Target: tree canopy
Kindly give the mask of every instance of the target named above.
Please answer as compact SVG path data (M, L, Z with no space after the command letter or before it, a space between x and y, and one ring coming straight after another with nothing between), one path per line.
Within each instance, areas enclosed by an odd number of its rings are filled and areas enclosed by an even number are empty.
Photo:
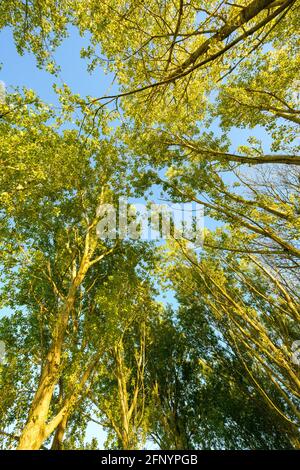
M299 0L176 1L172 0L127 1L69 0L6 0L0 2L0 29L10 29L18 54L33 53L37 66L54 78L60 76L55 51L74 29L88 41L79 53L91 73L100 70L113 78L117 91L97 96L79 96L66 84L53 86L60 106L54 106L39 97L39 91L20 87L0 94L0 235L0 280L1 296L0 339L5 346L5 357L0 363L0 444L3 449L98 449L97 436L91 440L88 430L92 422L106 435L106 449L140 449L151 444L163 449L299 449L300 360L295 352L300 336L300 235L299 56ZM155 198L171 204L195 203L205 209L203 244L199 249L186 234L176 237L173 229L165 242L120 236L118 223L115 237L100 237L97 228L102 216L99 206L118 206L121 197L142 201L145 207ZM136 216L129 202L125 209L127 218L134 221Z

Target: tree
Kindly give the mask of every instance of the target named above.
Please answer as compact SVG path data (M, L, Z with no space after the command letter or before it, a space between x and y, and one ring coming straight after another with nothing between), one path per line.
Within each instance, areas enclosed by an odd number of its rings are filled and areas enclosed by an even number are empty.
M152 298L153 294L145 279L125 279L122 273L124 290L120 293L119 286L121 282L114 275L111 283L107 287L107 291L102 289L98 302L105 305L109 316L104 335L108 342L105 353L102 358L99 378L89 396L95 408L101 424L108 432L107 444L118 449L135 449L143 447L147 436L150 401L146 382L148 350L153 340L152 324L159 313L159 307Z
M205 306L213 317L213 322L243 365L255 388L287 427L290 440L295 447L299 446L298 424L299 416L297 409L299 397L299 381L295 365L291 361L291 353L290 344L299 334L297 326L299 311L299 299L297 295L290 294L284 283L256 257L244 255L221 254L216 255L214 251L203 254L199 257L185 246L180 244L179 251L175 251L175 260L178 255L179 266L171 264L170 276L183 298L189 294L195 298L196 304ZM298 286L294 284L290 292L297 292Z
M1 96L0 111L1 174L0 178L1 222L1 306L11 308L12 314L0 320L0 333L7 346L7 362L1 365L0 392L3 445L27 449L95 448L96 443L84 444L85 431L90 420L95 420L108 430L107 446L126 449L142 447L147 438L153 438L161 448L299 448L299 378L291 357L291 343L299 338L299 146L296 133L299 123L299 40L299 0L175 1L168 0L147 2L54 0L7 1L0 4L0 28L10 27L20 55L27 49L35 54L38 66L55 75L60 67L52 56L71 25L90 37L88 47L80 52L91 70L98 66L115 75L119 92L113 96L79 97L66 86L55 87L61 106L55 110L41 101L32 89ZM99 204L117 203L119 196L135 195L145 198L156 184L171 202L194 202L203 205L207 215L218 227L214 232L206 229L202 251L198 254L184 237L172 244L165 261L160 249L138 241L98 237L96 229L100 219ZM157 271L176 293L178 308L161 307L156 298ZM246 139L241 138L240 128L246 130Z
M105 242L96 236L96 226L99 219L97 208L109 195L108 185L112 186L123 170L122 160L117 164L118 158L108 139L99 142L100 127L95 128L93 136L81 135L75 130L64 131L61 135L52 127L43 126L35 130L43 135L37 146L36 158L38 159L43 143L51 150L47 185L39 184L21 198L14 191L8 199L3 212L4 227L3 240L4 244L12 238L15 242L11 249L5 251L3 260L6 289L5 303L11 307L22 306L29 311L29 318L33 316L35 323L40 329L40 344L39 359L40 371L26 423L20 435L19 448L39 448L43 443L64 420L77 399L99 360L101 346L89 344L90 349L86 350L85 330L80 331L80 317L86 315L92 307L93 299L88 299L88 292L99 276L98 264L105 262L106 257L114 253L118 244L115 240ZM61 384L55 412L49 419L49 414L55 388ZM20 145L14 157L17 161L27 157ZM36 118L34 114L30 124L33 133ZM32 150L28 153L29 165L32 158ZM60 167L56 163L55 156L59 157ZM118 181L119 194L123 191ZM69 365L68 354L73 354ZM98 120L106 120L103 114ZM87 304L82 307L87 295ZM64 373L62 384L59 380Z
M291 444L288 436L289 428L273 413L265 406L264 400L244 372L242 363L232 347L232 343L225 338L213 314L196 293L190 296L190 291L178 281L177 292L180 308L176 311L166 311L164 319L156 328L155 341L152 346L149 362L149 379L153 385L153 395L154 407L151 416L151 434L161 449L224 449L290 448ZM166 365L163 370L159 366L162 362Z

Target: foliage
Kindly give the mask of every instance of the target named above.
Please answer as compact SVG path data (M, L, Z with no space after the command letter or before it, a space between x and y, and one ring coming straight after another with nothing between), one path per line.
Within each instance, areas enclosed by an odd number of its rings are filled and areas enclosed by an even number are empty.
M0 339L6 343L6 357L0 368L0 440L3 448L35 449L94 449L99 445L95 439L87 442L86 431L92 421L107 431L106 448L124 449L143 448L151 438L162 449L299 449L299 367L292 360L292 344L299 339L299 229L299 81L299 0L171 1L25 0L0 2L0 28L10 28L19 54L32 51L39 66L56 75L55 50L74 26L90 42L80 53L90 69L114 73L119 92L113 96L80 97L65 84L54 87L60 103L57 109L43 102L34 90L22 89L6 95L1 88L0 121L1 283L1 306L6 314L0 319ZM119 196L150 198L157 187L170 202L194 202L203 205L214 230L205 229L204 246L198 251L183 237L164 246L137 240L98 238L99 204L117 203ZM168 294L170 288L176 297L171 306L159 301L159 291Z

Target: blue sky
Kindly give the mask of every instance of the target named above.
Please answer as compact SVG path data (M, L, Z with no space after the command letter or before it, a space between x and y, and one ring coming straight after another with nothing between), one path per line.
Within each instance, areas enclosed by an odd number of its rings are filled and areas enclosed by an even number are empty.
M15 86L23 86L33 89L46 102L57 105L57 98L52 88L53 81L61 86L62 81L68 85L74 93L78 93L82 95L100 96L106 93L110 87L112 80L112 76L106 76L99 68L95 70L93 74L88 73L86 69L86 61L80 58L80 49L88 44L88 40L80 37L75 28L69 29L70 35L57 50L54 55L55 60L62 67L58 79L47 72L36 67L36 61L34 56L27 52L21 57L17 52L14 43L11 31L8 27L0 32L0 41L2 45L0 53L0 62L2 65L0 72L0 79L4 81L9 91Z

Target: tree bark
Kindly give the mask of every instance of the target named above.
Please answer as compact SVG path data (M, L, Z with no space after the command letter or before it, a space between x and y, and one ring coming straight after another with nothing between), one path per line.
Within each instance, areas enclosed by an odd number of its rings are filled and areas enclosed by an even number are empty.
M66 413L61 421L58 426L55 433L52 444L51 449L52 450L63 450L63 441L67 424L68 418L68 414Z
M234 18L219 29L219 31L209 38L197 48L194 52L190 54L189 58L184 61L170 76L170 78L175 78L179 75L185 70L194 64L203 55L208 52L213 42L221 42L228 38L232 33L252 19L256 16L262 11L268 7L270 7L273 2L272 0L253 0L247 7L243 8L241 12Z
M21 434L19 444L17 450L36 450L40 448L45 440L53 431L47 424L47 420L50 406L54 389L60 377L61 355L65 334L71 312L74 306L77 288L81 283L89 266L84 257L77 275L76 275L71 284L67 298L63 310L60 312L53 336L52 345L47 355L45 366L43 368L38 388L32 403L27 422Z

